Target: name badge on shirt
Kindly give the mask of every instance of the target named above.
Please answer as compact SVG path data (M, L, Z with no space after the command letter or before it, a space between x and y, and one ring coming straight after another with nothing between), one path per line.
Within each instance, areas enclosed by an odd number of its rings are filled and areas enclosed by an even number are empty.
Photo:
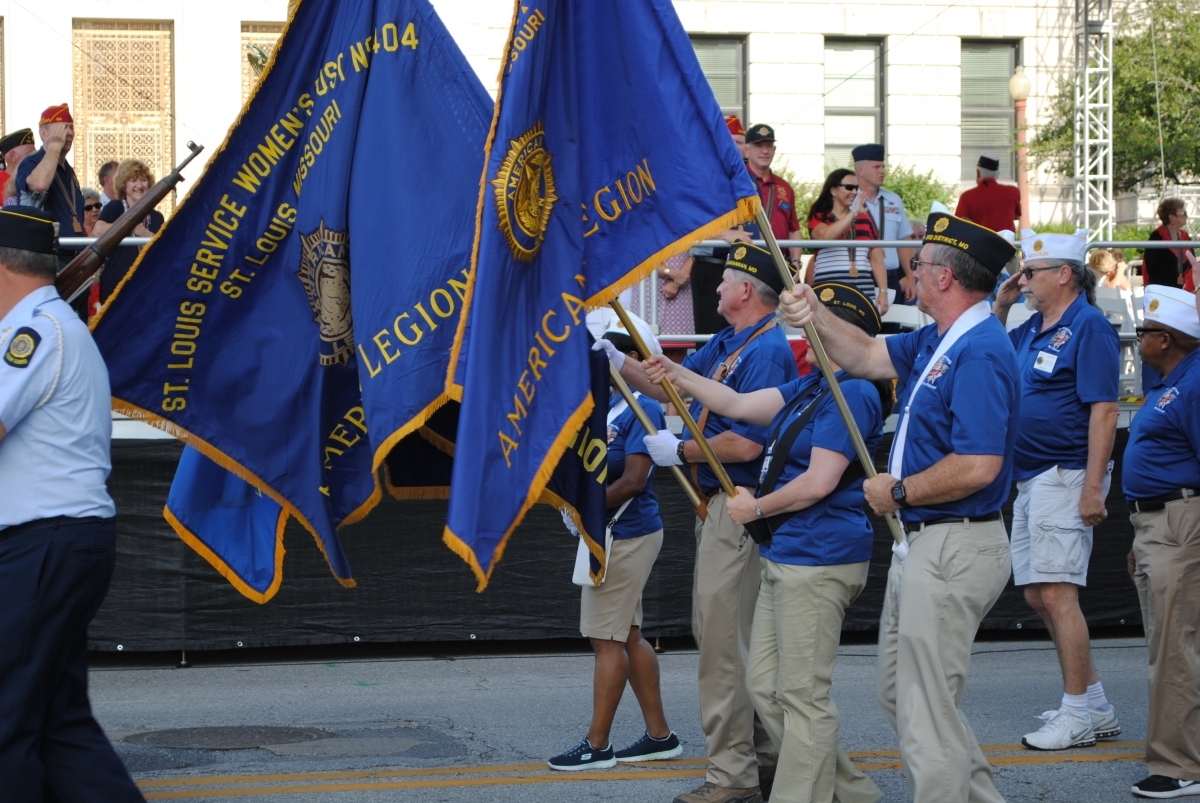
M1053 372L1058 356L1049 353L1045 351L1041 351L1035 360L1034 369L1049 374Z

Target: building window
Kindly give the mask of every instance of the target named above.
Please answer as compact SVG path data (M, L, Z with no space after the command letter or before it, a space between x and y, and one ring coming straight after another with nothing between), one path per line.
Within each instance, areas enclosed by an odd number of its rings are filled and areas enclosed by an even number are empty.
M975 42L963 41L961 48L961 179L973 182L978 156L984 152L1000 159L999 179L1014 181L1015 108L1007 87L1016 63L1017 52L1015 43Z
M701 37L692 37L691 40L703 72L710 85L724 116L737 115L747 128L751 123L746 117L746 88L745 43L742 39Z
M853 167L850 150L859 145L869 143L884 143L883 71L881 43L869 41L840 41L827 39L825 45L824 101L825 107L825 167L827 173L839 167Z
M241 77L242 101L244 105L249 98L284 29L284 23L258 23L242 22L241 27Z
M172 22L96 20L75 19L73 23L73 116L75 120L74 165L82 185L95 185L98 166L108 161L137 158L147 163L158 180L170 171L174 163L173 64L173 27ZM174 199L172 194L158 207L166 213L173 209Z

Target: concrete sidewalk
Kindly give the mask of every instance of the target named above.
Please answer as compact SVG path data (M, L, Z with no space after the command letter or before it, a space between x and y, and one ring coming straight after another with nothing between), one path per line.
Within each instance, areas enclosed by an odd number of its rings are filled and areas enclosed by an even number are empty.
M544 759L579 742L590 717L592 664L591 654L528 655L245 664L185 669L96 669L91 675L94 710L149 798L206 800L291 798L306 801L558 801L562 799L668 801L702 782L703 744L696 690L696 654L690 651L661 654L663 695L669 721L685 745L682 759L585 774L550 773ZM1121 736L1092 748L1043 754L1020 748L1020 737L1040 724L1035 716L1059 704L1061 684L1054 648L1049 642L977 643L963 708L995 766L1000 790L1009 801L1127 801L1131 784L1146 775L1140 747L1146 720L1146 651L1140 639L1096 641L1095 662L1125 729ZM842 715L842 742L892 801L911 800L895 751L898 744L875 699L875 648L868 645L841 649L833 691ZM137 734L180 728L280 726L318 730L304 741L271 744L277 733L248 734L248 749L223 750L170 747L127 741ZM635 698L627 691L612 735L619 748L641 736L643 727ZM169 734L155 734L140 741L179 742Z

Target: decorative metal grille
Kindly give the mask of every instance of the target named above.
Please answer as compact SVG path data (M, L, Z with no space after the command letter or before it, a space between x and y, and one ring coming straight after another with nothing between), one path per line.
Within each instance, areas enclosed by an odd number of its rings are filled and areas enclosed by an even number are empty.
M82 185L95 185L97 168L106 161L137 157L148 164L158 180L172 169L174 162L174 111L173 22L74 19L73 24L73 116L75 120L74 167ZM158 207L167 214L174 208L173 193Z
M252 64L252 59L262 58L263 66L271 55L284 28L284 23L256 23L242 22L241 27L241 72L242 100L243 106L250 96L258 80L259 75Z

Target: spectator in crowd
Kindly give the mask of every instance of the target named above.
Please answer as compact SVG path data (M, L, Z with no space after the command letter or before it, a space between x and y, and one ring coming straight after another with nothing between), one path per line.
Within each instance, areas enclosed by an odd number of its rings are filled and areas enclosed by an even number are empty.
M727 126L738 149L744 161L747 159L745 130L740 120L737 115L728 115L725 119Z
M110 201L116 198L114 183L115 174L118 168L119 164L116 160L111 160L103 163L98 171L97 177L101 187L100 194L100 199L102 204L106 204Z
M978 158L976 170L976 187L966 190L959 198L955 213L959 217L972 221L997 232L1007 230L1015 231L1020 227L1014 224L1020 220L1022 212L1018 187L998 183L1000 163L999 158L984 154Z
M694 334L691 276L694 259L689 253L683 253L667 259L658 270L659 283L659 304L658 321L660 334Z
M117 197L104 206L94 228L94 236L100 236L128 210L138 202L156 181L148 165L139 159L128 159L121 162L115 174L114 187ZM134 247L120 247L113 252L100 278L100 302L104 303L135 261L138 248ZM133 228L130 237L152 237L164 224L164 216L158 210L152 210Z
M1060 708L1043 713L1044 726L1022 738L1023 745L1040 751L1089 746L1122 730L1092 661L1087 623L1078 603L1079 588L1085 587L1095 528L1107 517L1106 503L1111 477L1111 457L1118 415L1119 338L1102 312L1094 306L1095 273L1084 266L1088 234L1085 228L1072 235L1027 233L1021 242L1026 266L1000 288L992 312L1005 323L1012 305L1024 297L1038 312L1010 333L1019 365L1021 400L1013 467L1018 493L1013 509L1011 547L1014 585L1024 588L1025 601L1041 616L1057 648L1065 686ZM1095 250L1096 254L1112 259L1106 250Z
M865 194L861 192L853 171L840 167L829 174L820 193L808 211L807 225L812 240L879 240L877 229L870 215L865 212ZM873 299L881 314L888 310L887 279L883 250L879 248L848 247L818 249L808 264L804 280L805 284L834 282L855 287L867 298Z
M775 132L769 125L752 125L745 135L747 164L751 176L759 193L765 215L777 240L799 239L800 227L795 206L795 191L785 179L773 173L771 168L776 152ZM802 248L788 248L785 252L793 266L797 265L802 254Z
M876 801L881 795L874 783L855 767L838 741L839 714L830 692L845 611L866 585L874 531L864 511L863 476L853 443L823 376L819 372L778 387L741 394L658 357L646 362L650 382L667 374L673 383L720 414L769 427L768 453L773 456L753 493L744 486L728 504L732 520L755 530L762 565L760 590L752 628L747 682L757 713L780 754L771 799L777 803L808 803L812 801ZM867 447L872 453L882 437L883 419L891 412L892 384L853 379L833 366ZM867 297L848 285L818 285L812 289L830 311L875 337L882 321Z
M0 158L3 162L3 169L0 169L0 187L6 187L10 178L15 175L16 167L24 157L35 151L35 147L32 129L24 128L0 138Z
M1181 248L1160 249L1156 248L1144 250L1142 273L1144 286L1155 284L1177 287L1185 287L1185 273L1191 270L1191 264L1195 259L1193 250ZM1162 224L1151 233L1148 239L1152 241L1186 241L1191 239L1185 228L1188 217L1184 202L1177 198L1168 198L1161 202L1156 213Z
M84 228L87 237L95 236L93 235L95 225L99 219L103 204L100 192L90 187L86 187L81 190L85 199L84 210Z
M1116 264L1117 279L1118 283L1123 279L1125 285L1128 286L1132 284L1131 273L1124 250L1119 248L1114 248L1109 250L1114 259Z
M73 119L66 104L48 107L42 114L39 124L39 134L43 147L23 160L18 167L16 187L21 203L43 209L59 224L59 237L84 237L83 217L84 198L73 168L67 161L74 137ZM69 261L75 253L59 249L60 262Z
M1150 775L1132 786L1134 796L1161 799L1200 795L1200 644L1195 635L1200 612L1200 463L1197 445L1200 434L1200 327L1195 296L1173 286L1148 286L1143 301L1144 326L1137 328L1139 353L1145 365L1153 367L1158 377L1130 426L1122 473L1123 492L1128 500L1135 535L1127 564L1138 591L1148 650L1149 701L1144 754Z
M902 200L896 193L882 188L886 175L884 146L878 144L866 144L853 148L852 155L860 192L865 196L865 208L874 223L883 240L914 240L914 228L910 222ZM916 303L916 290L910 262L915 250L908 248L895 249L884 249L884 261L887 272L887 287L896 291L895 303Z
M728 247L695 246L690 250L693 260L689 273L691 286L693 334L715 334L727 326L726 320L717 312L718 302L718 289L722 282L729 251ZM730 243L739 242L749 242L754 239L762 239L755 221L750 222L721 233L718 237ZM726 119L727 128L744 161L747 157L746 135L742 124L737 115L728 115Z
M613 767L619 762L641 762L673 758L682 752L680 741L668 726L662 704L658 661L653 647L641 635L643 589L663 543L663 527L653 486L654 465L644 442L646 431L622 396L613 389L609 398L606 507L612 541L602 586L583 585L579 629L591 642L596 658L593 686L593 711L589 732L577 746L547 761L551 770L572 771ZM627 684L632 687L646 723L646 733L629 747L614 751L610 737L613 720ZM640 358L632 338L614 317L603 337L620 353L635 360ZM637 393L635 398L658 429L667 427L665 417L659 402ZM644 321L634 320L642 339L653 350L662 351Z

